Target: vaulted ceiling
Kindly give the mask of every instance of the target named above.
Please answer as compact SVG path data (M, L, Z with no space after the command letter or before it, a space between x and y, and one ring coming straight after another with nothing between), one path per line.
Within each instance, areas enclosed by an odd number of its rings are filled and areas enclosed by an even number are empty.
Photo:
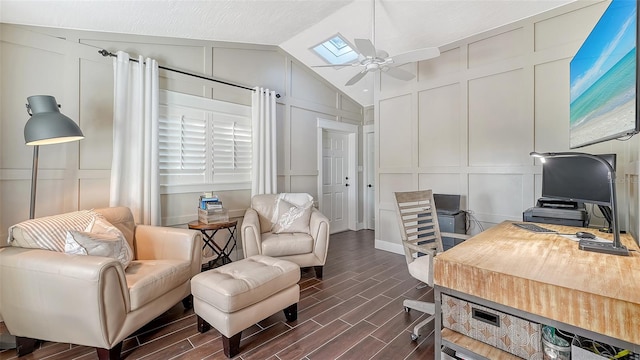
M351 42L355 37L374 40L376 48L385 50L392 55L427 47L438 47L560 6L576 0L298 0L137 0L133 1L83 0L0 0L0 22L95 31L271 45L279 46L308 66L320 65L324 62L308 49L339 33ZM373 104L373 75L369 75L353 86L343 86L359 69L347 67L340 70L332 68L313 68L316 72L364 106Z

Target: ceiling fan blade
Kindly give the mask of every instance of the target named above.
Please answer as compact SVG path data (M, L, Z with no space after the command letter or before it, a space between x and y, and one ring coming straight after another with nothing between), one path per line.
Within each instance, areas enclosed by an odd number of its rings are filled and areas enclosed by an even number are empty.
M349 80L345 85L346 86L350 86L356 83L360 80L366 75L368 71L364 70L364 71L358 73Z
M440 50L436 47L431 48L425 48L412 51L396 55L391 57L393 61L394 67L402 64L420 61L429 59L434 58L440 55Z
M376 56L376 50L372 42L368 39L354 39L354 42L356 47L358 51L359 52L366 57L371 57L375 58Z
M391 76L398 79L406 81L410 80L416 77L415 76L415 75L405 70L399 68L393 67L386 67L382 69L382 71Z
M353 66L352 63L344 63L346 64L341 64L323 65L313 65L310 67L325 67L340 68L349 66Z

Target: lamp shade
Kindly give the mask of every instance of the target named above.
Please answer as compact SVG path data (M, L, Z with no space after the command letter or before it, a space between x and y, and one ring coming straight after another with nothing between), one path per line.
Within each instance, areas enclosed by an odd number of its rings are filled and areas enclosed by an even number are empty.
M27 108L31 110L31 117L27 122L24 129L24 134L26 145L43 145L61 143L80 140L84 138L82 131L76 123L68 117L60 113L57 102L53 96L43 95L38 95L27 97L28 102Z

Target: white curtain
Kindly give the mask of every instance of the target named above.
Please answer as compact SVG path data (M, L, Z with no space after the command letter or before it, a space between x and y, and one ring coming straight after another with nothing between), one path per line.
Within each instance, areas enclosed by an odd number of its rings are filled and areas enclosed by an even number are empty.
M158 147L158 63L153 59L138 57L137 62L131 61L128 53L119 51L114 61L114 108L113 131L113 152L110 189L110 206L125 206L130 208L137 224L161 225L159 185Z
M252 195L263 194L273 194L277 193L276 131L276 114L275 91L256 87L252 97L252 141L253 147L252 160L253 164L252 169Z

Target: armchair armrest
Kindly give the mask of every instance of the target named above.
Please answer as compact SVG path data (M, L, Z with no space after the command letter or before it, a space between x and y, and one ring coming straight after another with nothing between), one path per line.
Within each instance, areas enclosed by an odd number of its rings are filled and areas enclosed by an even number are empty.
M329 219L321 212L313 207L310 219L310 234L314 240L314 254L321 260L323 265L324 265L326 259L329 241Z
M434 256L436 255L436 251L435 244L414 244L406 241L402 244L407 248L413 253L429 253L433 255Z
M168 227L145 225L136 225L135 230L134 241L136 249L136 256L137 260L151 260L168 259L187 260L192 262L192 274L196 274L200 272L201 267L202 247L202 235L199 231L187 229Z
M466 234L452 233L448 232L444 232L440 231L441 237L448 237L455 238L463 240L467 240L467 239L471 238L471 235Z
M0 294L0 311L10 332L15 335L60 342L70 342L83 345L110 348L113 341L119 333L130 308L130 300L125 275L121 263L115 259L103 257L70 255L47 250L6 247L0 250L0 280L2 287Z
M242 247L245 258L254 255L261 254L261 229L259 217L257 211L251 208L247 208L242 221L241 230L241 235Z

